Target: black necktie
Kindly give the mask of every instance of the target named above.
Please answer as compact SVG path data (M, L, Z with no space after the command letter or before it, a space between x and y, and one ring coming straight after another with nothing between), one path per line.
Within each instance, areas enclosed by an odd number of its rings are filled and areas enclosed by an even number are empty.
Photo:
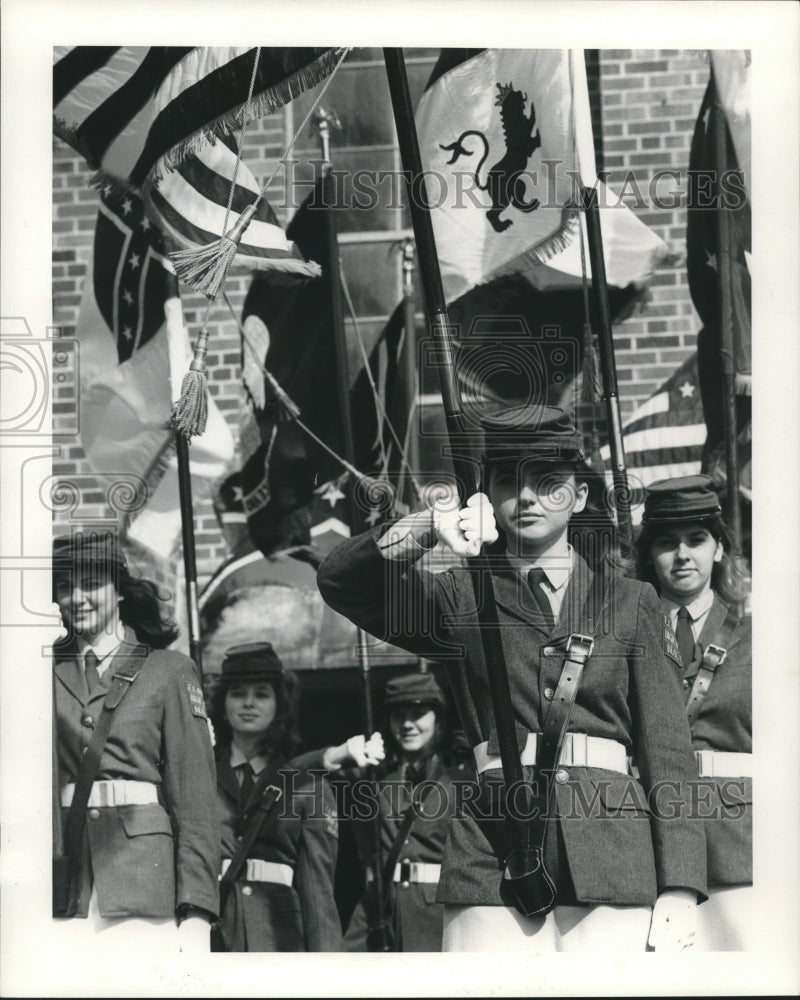
M89 647L84 656L84 663L85 675L88 693L91 694L94 688L98 685L100 680L98 668L99 660L93 650Z
M241 801L243 805L247 803L254 788L254 774L250 762L239 765L239 770L242 776L241 786Z
M544 572L540 567L535 567L528 572L528 584L541 611L546 624L552 627L555 623L555 617L549 600L542 587L545 576Z
M691 664L694 653L695 642L691 623L692 619L686 607L681 607L678 611L677 618L676 637L684 668L688 668Z

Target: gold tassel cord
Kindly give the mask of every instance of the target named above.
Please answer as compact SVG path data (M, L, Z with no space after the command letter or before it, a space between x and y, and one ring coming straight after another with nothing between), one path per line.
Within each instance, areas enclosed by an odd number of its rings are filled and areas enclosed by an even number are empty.
M208 321L211 305L209 301L201 331L194 348L194 356L189 369L183 379L180 398L173 406L172 419L174 430L188 439L201 435L205 432L208 414L208 393L206 359L208 347Z
M198 291L202 292L212 299L216 298L225 281L243 235L253 218L258 207L254 202L244 210L236 224L214 243L187 250L173 252L170 256L178 276L183 282Z

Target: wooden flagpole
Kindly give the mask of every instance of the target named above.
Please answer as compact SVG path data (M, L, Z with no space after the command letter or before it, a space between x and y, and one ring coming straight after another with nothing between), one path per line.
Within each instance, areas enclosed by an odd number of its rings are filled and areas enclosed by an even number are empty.
M431 219L427 205L421 204L425 190L421 158L402 50L385 48L384 55L401 155L409 194L409 202L429 320L438 355L438 367L447 429L461 504L477 489L477 468L465 457L466 423L457 386L449 320ZM488 557L482 554L467 561L475 597L482 650L487 672L506 789L533 791L524 782L510 690ZM518 801L516 809L504 809L509 852L507 873L520 888L531 872L526 816L528 802L520 809Z
M731 281L731 245L729 209L725 207L721 180L726 167L727 127L724 110L720 105L715 81L714 98L711 111L714 148L715 190L718 203L716 208L718 289L720 308L720 352L723 396L723 421L725 440L727 487L726 518L731 530L735 554L741 554L742 546L741 511L739 493L739 469L737 443L738 433L736 411L733 317Z
M334 113L318 108L315 116L320 138L324 163L323 188L323 203L327 208L328 253L330 272L332 319L337 365L337 382L339 409L341 415L345 458L352 467L355 463L355 450L350 399L350 380L346 336L344 325L338 236L335 213L336 195L334 180L331 173L330 146L330 127L339 123ZM373 895L372 913L368 915L368 950L372 952L390 951L391 947L384 903L384 894L380 814L378 808L372 824L373 879L370 883ZM374 731L374 718L371 688L371 667L369 655L369 637L363 629L357 629L357 654L362 684L362 701L365 735L368 739ZM363 527L359 520L351 488L348 506L351 535L357 534ZM373 768L368 768L367 778L372 783L376 806L378 802L379 791Z
M585 212L592 278L591 284L595 307L595 332L598 338L601 374L608 426L610 455L618 527L622 537L633 545L633 530L630 506L630 492L626 469L610 309L600 221L596 189L582 188L583 207Z
M199 613L193 507L192 500L189 450L189 439L181 432L175 431L175 438L177 455L183 555L188 616L189 642L190 656L196 665L201 679L203 674Z

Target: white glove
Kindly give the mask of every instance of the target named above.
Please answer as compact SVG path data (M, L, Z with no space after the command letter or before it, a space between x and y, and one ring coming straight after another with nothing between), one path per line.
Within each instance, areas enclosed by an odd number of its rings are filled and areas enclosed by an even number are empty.
M199 916L189 916L178 925L178 932L179 952L184 953L206 953L210 951L210 926L207 920Z
M362 735L350 737L346 742L347 756L352 759L358 767L365 767L375 765L384 760L385 756L384 742L381 733L375 732L368 740Z
M679 952L694 947L697 918L697 900L696 893L690 890L674 889L664 891L658 896L652 913L648 944L655 952Z
M457 510L457 498L452 497L438 500L433 509L433 525L438 540L457 555L471 557L478 555L483 544L497 541L498 535L493 509L488 497L482 493L477 493L468 498L465 508Z

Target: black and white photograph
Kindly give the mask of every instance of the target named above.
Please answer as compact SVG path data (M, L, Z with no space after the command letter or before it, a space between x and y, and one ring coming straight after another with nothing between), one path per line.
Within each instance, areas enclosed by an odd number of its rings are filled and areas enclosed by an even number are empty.
M2 298L0 302L0 705L0 993L11 996L431 996L780 995L800 990L800 691L798 687L798 349L800 16L792 3L510 2L104 4L7 1L2 12Z

